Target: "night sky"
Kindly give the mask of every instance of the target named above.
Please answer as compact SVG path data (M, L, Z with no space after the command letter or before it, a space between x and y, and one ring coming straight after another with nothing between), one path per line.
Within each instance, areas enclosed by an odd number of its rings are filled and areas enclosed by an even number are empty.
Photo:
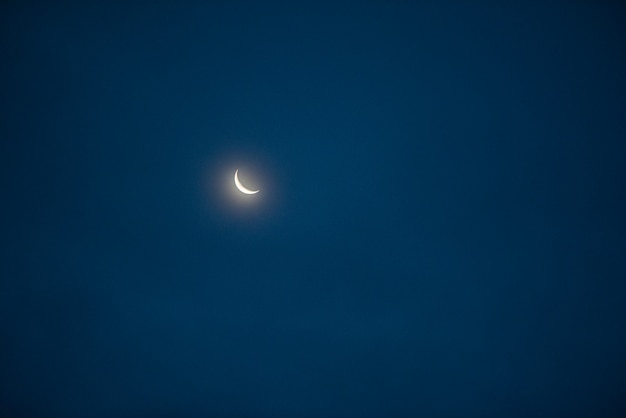
M122 2L50 3L13 1L0 6L0 417L142 418L147 417L626 417L626 4L615 1L542 2L319 2ZM262 191L251 197L235 192L232 176L237 168L245 184Z

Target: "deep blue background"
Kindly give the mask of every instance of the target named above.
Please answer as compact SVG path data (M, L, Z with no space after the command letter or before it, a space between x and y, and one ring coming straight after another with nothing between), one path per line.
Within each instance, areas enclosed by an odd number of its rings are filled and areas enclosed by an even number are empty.
M626 410L626 8L617 2L577 2L508 6L490 3L428 2L245 3L225 1L86 6L4 3L0 8L0 414L4 417L402 416L483 417L624 417ZM246 203L227 192L235 166L262 192Z

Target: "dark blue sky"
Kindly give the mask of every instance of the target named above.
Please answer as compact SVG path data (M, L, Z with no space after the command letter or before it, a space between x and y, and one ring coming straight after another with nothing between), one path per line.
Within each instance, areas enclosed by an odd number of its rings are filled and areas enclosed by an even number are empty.
M491 2L286 2L182 2L106 5L2 3L0 17L0 416L21 417L621 417L626 415L626 10L619 2L576 2L507 6ZM235 167L262 192L245 202L230 190Z

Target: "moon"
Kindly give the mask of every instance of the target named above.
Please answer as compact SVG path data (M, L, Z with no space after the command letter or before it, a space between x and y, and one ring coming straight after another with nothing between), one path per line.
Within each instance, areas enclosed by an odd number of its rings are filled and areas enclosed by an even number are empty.
M238 190L245 194L251 195L259 192L259 190L251 190L242 185L238 178L238 169L237 169L234 175L234 181L236 186Z

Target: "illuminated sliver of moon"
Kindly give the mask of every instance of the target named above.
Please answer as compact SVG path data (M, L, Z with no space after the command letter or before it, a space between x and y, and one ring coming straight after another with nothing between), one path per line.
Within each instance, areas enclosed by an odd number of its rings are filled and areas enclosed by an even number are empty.
M259 190L251 190L242 185L238 178L238 169L237 169L234 175L234 181L236 186L238 190L245 194L249 194L250 195L255 194L259 192Z

